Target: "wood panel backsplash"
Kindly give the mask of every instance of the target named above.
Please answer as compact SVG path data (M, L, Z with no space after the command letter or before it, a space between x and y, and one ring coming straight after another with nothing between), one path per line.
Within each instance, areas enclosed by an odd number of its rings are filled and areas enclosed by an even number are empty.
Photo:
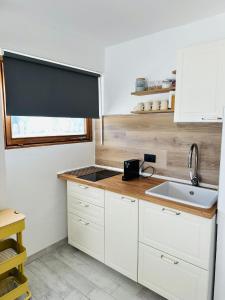
M197 143L199 147L199 154L200 158L199 167L201 182L218 185L220 152L222 126L218 123L173 123L173 114L167 113L162 114L133 115L108 116L104 117L104 145L100 145L100 121L96 121L96 164L115 167L123 168L123 161L134 158L143 159L144 153L157 154L156 163L152 165L156 168L156 174L171 177L185 179L189 179L189 171L187 167L187 160L190 147L192 143Z

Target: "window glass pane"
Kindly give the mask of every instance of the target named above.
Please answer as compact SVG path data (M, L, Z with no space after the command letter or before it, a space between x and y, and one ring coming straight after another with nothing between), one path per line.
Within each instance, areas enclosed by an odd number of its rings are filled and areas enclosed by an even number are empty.
M12 134L12 138L34 137L55 136L74 135L78 135L85 134L85 119L81 118L65 118L43 117L31 117L15 116L11 117Z

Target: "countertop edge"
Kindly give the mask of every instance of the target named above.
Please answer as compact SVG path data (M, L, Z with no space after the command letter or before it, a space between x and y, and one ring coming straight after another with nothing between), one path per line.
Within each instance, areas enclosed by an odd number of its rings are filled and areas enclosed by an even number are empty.
M109 178L102 180L102 185L98 180L98 183L92 182L82 179L77 178L76 176L63 173L57 175L58 178L66 181L70 181L78 183L87 185L93 187L98 188L112 192L121 194L125 196L129 196L141 200L150 202L159 205L164 206L185 212L190 214L209 219L212 219L216 214L217 208L217 204L215 204L212 208L208 209L200 208L195 207L180 203L174 201L170 201L160 198L144 194L137 192L138 193L132 192L125 192L120 190L114 186L107 186L103 183L107 180L108 181L111 179ZM166 180L161 180L162 183ZM155 180L155 177L151 179ZM157 185L156 183L155 186Z

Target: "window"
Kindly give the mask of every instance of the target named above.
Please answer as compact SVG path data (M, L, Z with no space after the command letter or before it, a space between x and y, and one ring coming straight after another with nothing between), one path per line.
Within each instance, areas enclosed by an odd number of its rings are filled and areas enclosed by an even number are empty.
M38 137L49 136L60 136L81 135L85 135L85 119L64 118L42 117L28 117L12 116L11 119L11 124L12 138Z
M76 118L67 118L45 117L13 116L8 116L4 113L5 141L6 148L10 148L23 147L66 143L85 142L92 140L92 119ZM2 69L1 65L0 75L1 83L1 92L3 100L4 106L5 107L6 100L4 96L4 81Z

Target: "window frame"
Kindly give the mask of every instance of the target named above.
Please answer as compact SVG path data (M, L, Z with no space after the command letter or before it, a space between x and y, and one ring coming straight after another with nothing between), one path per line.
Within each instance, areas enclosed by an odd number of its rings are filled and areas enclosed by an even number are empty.
M0 97L2 98L3 112L3 124L4 132L5 148L7 149L18 148L29 147L42 146L62 144L75 143L92 142L92 118L85 118L85 128L86 134L76 135L52 136L33 137L15 138L12 137L11 117L6 115L6 99L5 92L4 71L4 67L2 58L0 58Z

